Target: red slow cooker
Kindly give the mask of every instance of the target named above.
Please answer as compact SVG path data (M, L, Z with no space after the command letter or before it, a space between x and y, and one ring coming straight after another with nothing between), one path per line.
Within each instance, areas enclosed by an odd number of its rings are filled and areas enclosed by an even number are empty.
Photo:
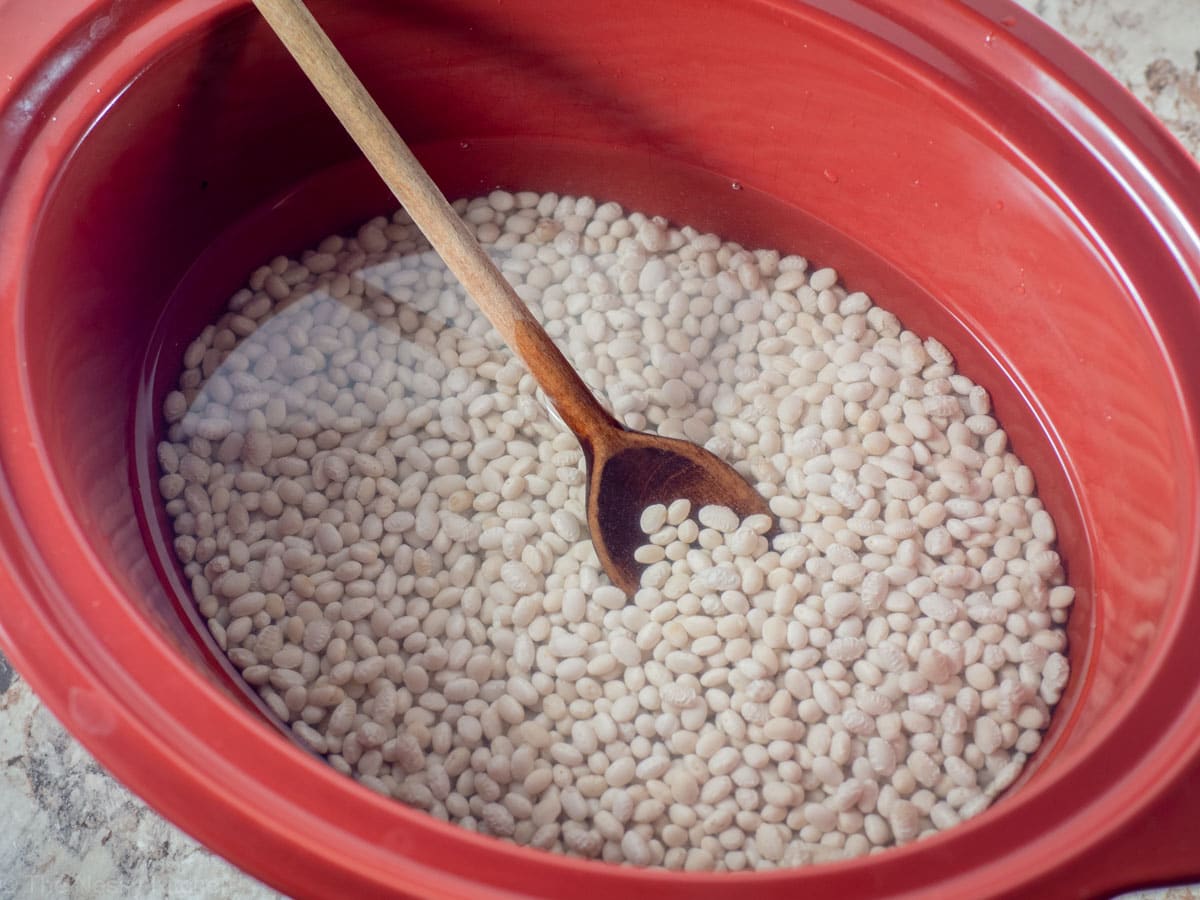
M1019 785L985 814L938 836L869 858L788 871L735 875L669 874L551 856L459 830L369 792L289 743L244 696L197 634L157 533L150 464L156 411L189 335L213 316L255 263L393 206L251 6L237 0L128 0L116 2L9 0L0 34L0 645L59 718L105 765L163 814L258 878L297 896L620 896L625 897L1084 896L1200 875L1200 360L1200 169L1128 94L1067 43L1005 0L729 0L721 3L486 0L312 2L314 12L451 197L503 187L593 194L756 244L809 255L952 348L964 373L989 386L1014 446L1036 471L1079 596L1070 626L1072 680L1046 741Z

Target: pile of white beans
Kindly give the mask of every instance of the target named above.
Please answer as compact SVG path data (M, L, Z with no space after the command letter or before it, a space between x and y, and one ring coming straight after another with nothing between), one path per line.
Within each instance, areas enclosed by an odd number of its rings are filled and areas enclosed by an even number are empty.
M1015 779L1037 746L1068 676L1063 625L1073 599L1054 547L1056 528L993 416L986 391L958 373L944 346L904 330L896 317L800 257L743 247L591 198L498 191L455 206L587 381L627 425L698 442L736 466L768 500L778 524L684 501L645 510L642 588L631 598L606 581L584 528L584 466L579 446L547 410L535 385L402 212L258 269L221 316L187 347L178 388L165 398L160 490L175 532L174 549L215 641L297 739L362 784L451 822L526 845L616 862L694 870L767 869L864 854L911 841L979 813Z

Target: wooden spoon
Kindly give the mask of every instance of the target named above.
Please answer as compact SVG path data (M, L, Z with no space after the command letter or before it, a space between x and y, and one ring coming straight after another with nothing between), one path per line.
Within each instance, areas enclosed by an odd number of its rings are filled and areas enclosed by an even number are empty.
M586 518L597 556L612 582L629 594L637 590L643 565L634 560L634 552L645 541L639 519L645 506L687 498L695 511L709 503L730 507L741 516L770 513L766 502L741 475L714 455L691 443L628 430L606 411L507 282L362 85L301 0L253 0L258 9L412 219L513 351L521 358L583 448L588 470Z

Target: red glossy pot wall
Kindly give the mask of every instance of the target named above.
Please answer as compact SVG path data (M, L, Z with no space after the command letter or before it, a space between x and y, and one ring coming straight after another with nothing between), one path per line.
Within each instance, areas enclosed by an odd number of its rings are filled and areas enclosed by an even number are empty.
M917 331L943 336L966 373L988 385L1015 446L1036 472L1081 596L1071 624L1072 687L1023 785L978 819L933 839L862 861L757 875L683 877L547 856L469 834L372 795L286 742L244 702L193 633L160 557L147 542L148 425L188 334L214 313L255 263L393 205L249 6L227 0L36 3L7 3L0 52L11 77L0 90L0 642L57 715L107 766L163 813L253 874L295 895L531 895L784 896L1093 894L1142 882L1200 876L1200 744L1197 568L1200 557L1200 360L1191 348L1200 330L1200 176L1193 162L1116 84L1038 23L1001 0L908 4L901 1L545 4L533 0L313 3L314 11L451 196L507 187L592 193L756 244L803 252L873 294Z

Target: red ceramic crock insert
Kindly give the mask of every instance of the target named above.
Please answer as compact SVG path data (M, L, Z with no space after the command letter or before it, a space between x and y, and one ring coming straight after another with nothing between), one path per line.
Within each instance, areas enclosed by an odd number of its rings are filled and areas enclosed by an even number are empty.
M1200 204L1195 164L1115 84L1037 22L1000 0L922 3L919 13L900 1L542 4L535 0L315 3L312 8L450 196L505 187L591 194L715 231L743 243L805 253L898 313L909 328L944 339L965 373L988 386L1015 448L1034 469L1080 596L1071 624L1072 686L1023 785L977 820L918 844L859 861L767 874L680 876L554 857L469 834L372 795L290 744L249 704L189 623L167 555L156 551L150 449L158 405L188 340L260 261L394 206L250 7L229 1L40 4L15 0L0 50L16 74L0 99L0 368L0 641L57 715L113 771L166 815L255 875L300 897L343 893L478 896L496 892L680 897L903 894L1003 895L1028 891L1094 893L1140 882L1195 876L1197 691L1197 437L1200 364L1188 344L1200 330Z

